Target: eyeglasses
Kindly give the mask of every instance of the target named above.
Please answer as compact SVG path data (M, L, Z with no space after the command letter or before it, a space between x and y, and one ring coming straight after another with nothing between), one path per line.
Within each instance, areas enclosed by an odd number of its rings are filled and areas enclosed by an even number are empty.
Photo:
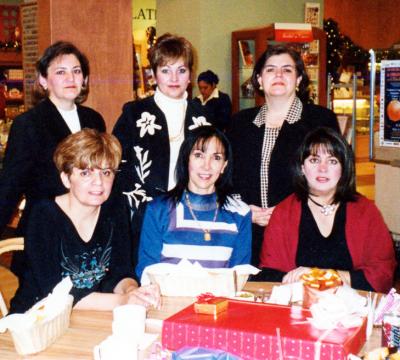
M92 169L89 168L85 169L77 169L78 174L81 179L86 182L91 181L99 177L104 181L111 181L113 180L115 176L116 170L108 168L100 169L96 168Z

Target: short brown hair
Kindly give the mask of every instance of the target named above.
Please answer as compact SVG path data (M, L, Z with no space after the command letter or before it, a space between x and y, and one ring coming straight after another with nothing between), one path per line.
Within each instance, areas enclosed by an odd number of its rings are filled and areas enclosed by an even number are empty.
M176 36L169 33L167 33L158 38L154 46L149 50L148 55L149 63L155 75L158 67L166 65L169 61L178 59L182 58L186 66L189 68L190 72L192 71L194 54L193 56L193 48L191 44L188 40L183 37Z
M47 48L41 58L36 62L36 79L33 85L33 94L35 103L36 103L49 96L48 91L41 86L39 82L39 75L47 79L48 73L48 68L54 60L64 55L75 55L79 62L81 67L84 80L82 87L81 92L75 100L75 103L80 104L86 100L89 92L89 80L88 78L90 73L89 62L85 54L80 51L74 44L64 41L58 41Z
M78 132L70 135L61 142L57 147L54 154L53 159L58 170L70 176L74 167L79 169L94 168L101 168L106 164L111 169L117 169L121 160L122 152L121 145L115 136L105 133L101 133L94 129L86 128Z

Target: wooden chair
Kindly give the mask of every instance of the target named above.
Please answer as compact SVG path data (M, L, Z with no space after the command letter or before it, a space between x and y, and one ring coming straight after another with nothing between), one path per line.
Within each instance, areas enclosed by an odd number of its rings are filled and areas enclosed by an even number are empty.
M7 252L16 251L20 251L24 250L24 238L22 237L15 237L17 238L13 238L2 240L0 240L0 255L3 254ZM8 313L8 309L5 302L2 294L0 290L0 310L4 318Z

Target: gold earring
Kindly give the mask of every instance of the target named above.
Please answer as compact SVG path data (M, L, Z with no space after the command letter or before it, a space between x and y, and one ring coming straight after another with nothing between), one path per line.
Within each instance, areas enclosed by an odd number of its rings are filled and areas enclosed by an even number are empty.
M259 88L259 90L263 91L264 90L262 85L260 85Z
M296 92L300 91L299 90L299 86L296 86Z

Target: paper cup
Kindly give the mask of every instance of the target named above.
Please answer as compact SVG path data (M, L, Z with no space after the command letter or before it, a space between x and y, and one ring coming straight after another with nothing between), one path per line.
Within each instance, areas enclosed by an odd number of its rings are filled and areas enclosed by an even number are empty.
M128 336L132 339L139 341L143 336L145 332L146 309L144 306L131 304L127 304L114 308L113 313L113 317L112 328L113 334L119 337L124 337Z
M98 345L94 347L93 351L93 355L95 360L109 360L122 359L137 360L138 356L138 346L136 342L129 341L128 339L121 339L114 335L112 335L103 341Z

